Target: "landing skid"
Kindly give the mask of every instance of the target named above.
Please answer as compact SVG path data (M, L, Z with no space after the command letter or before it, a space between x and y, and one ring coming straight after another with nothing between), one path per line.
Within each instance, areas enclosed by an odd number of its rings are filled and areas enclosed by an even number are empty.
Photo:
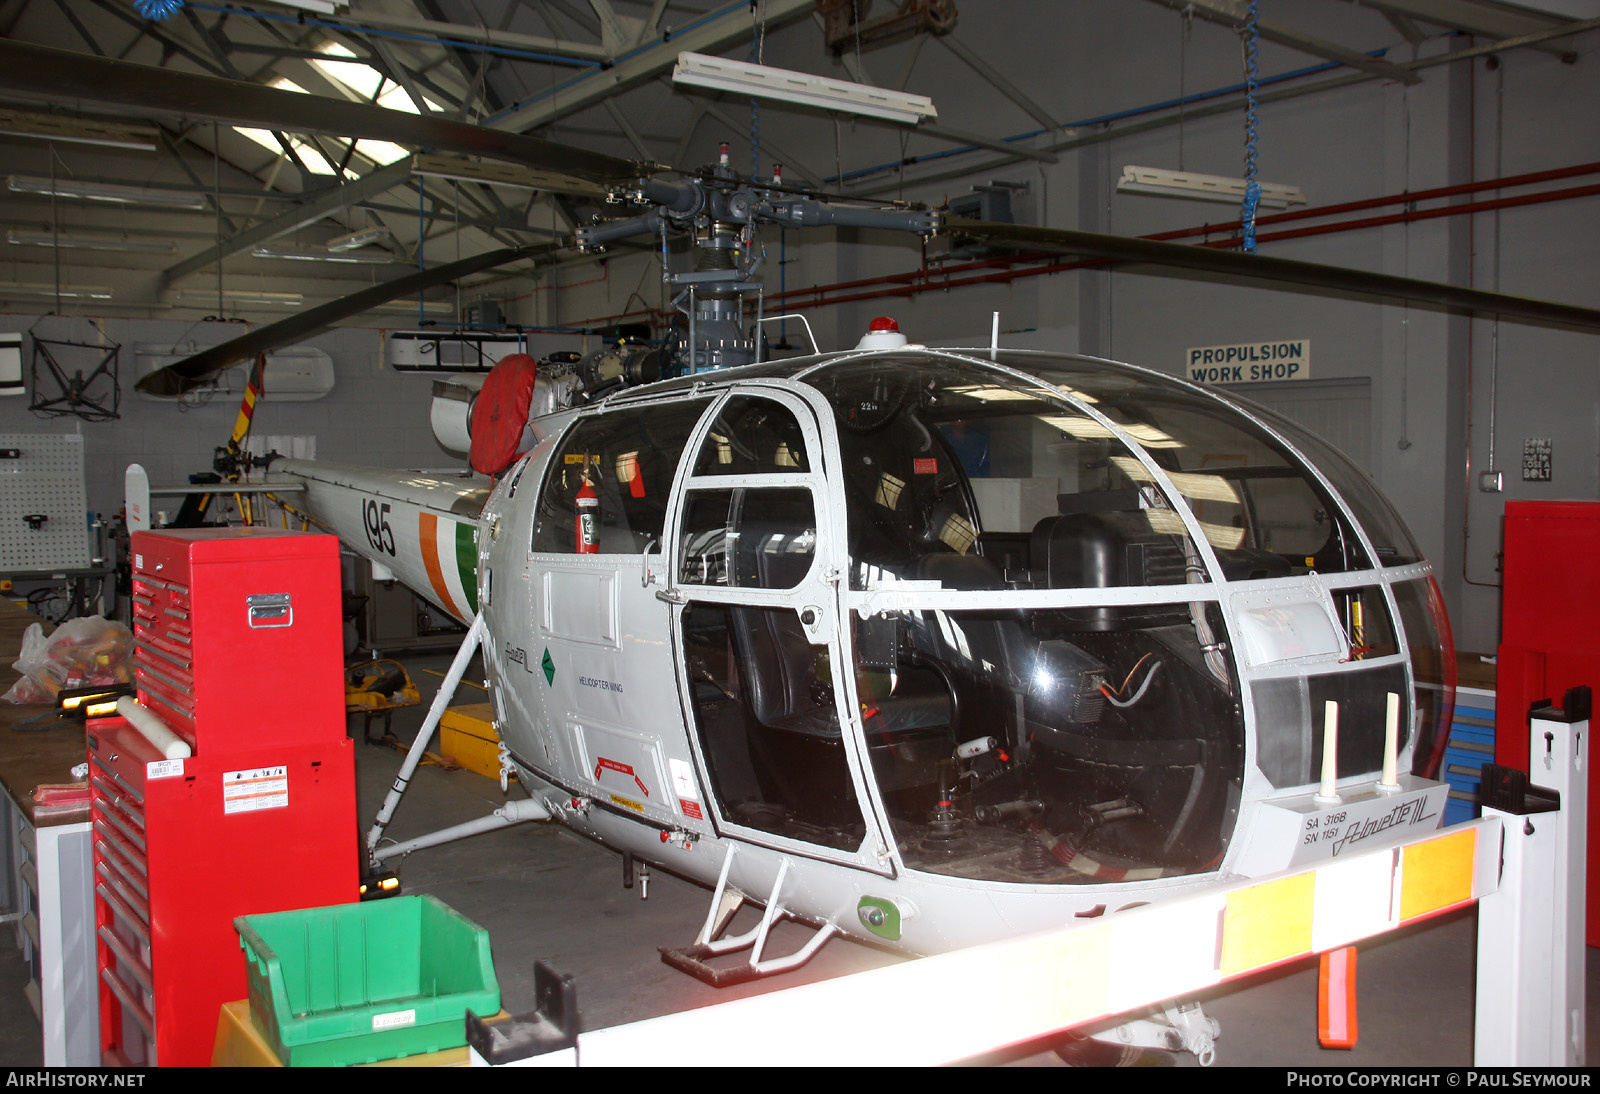
M1065 1062L1082 1066L1134 1066L1141 1062L1142 1050L1151 1049L1173 1052L1185 1051L1193 1054L1202 1067L1209 1067L1215 1062L1215 1040L1220 1034L1220 1027L1216 1020L1206 1016L1198 1002L1171 1003L1150 1012L1149 1016L1086 1033L1058 1047L1057 1052Z
M788 859L782 859L760 923L750 931L728 938L722 937L747 896L727 884L737 845L730 844L714 891L706 921L694 944L680 948L660 947L663 962L713 987L722 988L758 980L803 967L839 930L832 922L824 922L802 948L791 955L763 960L762 956L772 925L780 918L798 919L781 902L781 893L789 866ZM745 964L714 968L707 963L707 959L748 950L751 956Z

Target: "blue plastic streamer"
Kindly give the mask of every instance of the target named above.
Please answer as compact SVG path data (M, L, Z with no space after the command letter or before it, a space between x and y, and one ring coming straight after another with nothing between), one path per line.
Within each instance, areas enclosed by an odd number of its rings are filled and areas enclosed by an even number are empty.
M175 14L184 6L184 0L133 0L133 6L141 17L157 21L163 21Z

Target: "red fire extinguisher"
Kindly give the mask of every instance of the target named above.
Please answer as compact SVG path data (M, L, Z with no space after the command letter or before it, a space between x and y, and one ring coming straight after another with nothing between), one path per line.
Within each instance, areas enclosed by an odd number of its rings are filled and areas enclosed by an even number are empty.
M599 498L588 477L585 476L576 495L577 516L576 525L576 552L582 554L599 554Z

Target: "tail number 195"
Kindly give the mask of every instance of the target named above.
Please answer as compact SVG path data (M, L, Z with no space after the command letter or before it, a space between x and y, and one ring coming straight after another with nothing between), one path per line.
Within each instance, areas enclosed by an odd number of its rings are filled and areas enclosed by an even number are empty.
M391 508L390 503L380 503L374 499L368 499L363 502L363 517L367 539L374 550L385 552L392 556L396 555L395 541L389 519Z

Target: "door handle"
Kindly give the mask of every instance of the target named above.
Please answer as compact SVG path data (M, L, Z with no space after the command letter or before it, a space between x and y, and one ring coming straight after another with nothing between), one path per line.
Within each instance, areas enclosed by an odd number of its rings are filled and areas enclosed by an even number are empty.
M652 577L649 560L650 549L659 542L657 537L651 536L646 542L641 553L641 587L647 588L652 582Z

